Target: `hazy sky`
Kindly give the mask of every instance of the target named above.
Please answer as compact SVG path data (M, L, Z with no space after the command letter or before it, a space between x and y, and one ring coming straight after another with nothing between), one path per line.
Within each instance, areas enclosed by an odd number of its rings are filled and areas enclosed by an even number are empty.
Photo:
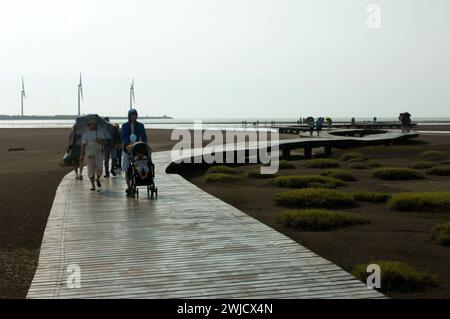
M81 113L98 113L104 115L123 115L128 110L128 87L132 77L136 79L136 105L142 114L155 115L167 114L178 118L257 117L298 117L306 115L355 116L393 116L406 109L417 116L450 116L450 0L371 0L121 0L0 0L0 113L20 114L20 78L24 75L27 94L25 114L76 114L78 72L83 74L85 98ZM381 7L381 29L368 29L366 22L369 14L365 11L372 2Z

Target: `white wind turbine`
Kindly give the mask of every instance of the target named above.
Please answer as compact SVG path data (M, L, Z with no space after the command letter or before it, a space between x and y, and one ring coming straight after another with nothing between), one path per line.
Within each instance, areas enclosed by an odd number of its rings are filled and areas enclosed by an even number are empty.
M21 98L21 115L23 118L24 114L24 100L26 97L26 95L25 90L23 77L22 76L22 81Z
M82 77L80 72L80 77L78 87L78 116L82 115L81 114L81 102L84 102L83 90L82 81Z
M135 80L133 79L130 85L130 110L132 109L135 102L135 95L134 88Z

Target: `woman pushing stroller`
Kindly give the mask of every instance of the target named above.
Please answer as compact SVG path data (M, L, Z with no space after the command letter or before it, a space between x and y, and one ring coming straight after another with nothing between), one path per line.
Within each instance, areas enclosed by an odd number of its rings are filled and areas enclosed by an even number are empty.
M130 156L132 156L131 151L133 144L140 141L147 144L147 137L145 127L143 124L137 121L138 113L136 109L131 109L128 113L128 121L122 125L122 136L121 138L123 146L123 152L122 169L125 173L125 175L127 186L126 192L129 197L132 193L132 188L130 176Z

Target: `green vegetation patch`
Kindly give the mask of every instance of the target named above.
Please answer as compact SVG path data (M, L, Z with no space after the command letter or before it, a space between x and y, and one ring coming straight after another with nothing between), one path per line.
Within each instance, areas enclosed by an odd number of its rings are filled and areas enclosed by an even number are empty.
M411 168L416 169L428 169L434 167L436 164L434 162L428 161L417 161L413 163L412 162Z
M428 160L435 160L435 161L444 159L446 155L446 153L441 151L426 151L421 153L417 156L420 158Z
M450 246L450 222L448 222L435 226L431 233L431 237L432 241L440 245Z
M356 169L360 170L367 169L368 167L365 163L359 162L355 162L357 163L352 163L347 167L350 169Z
M437 167L433 167L426 172L431 175L442 176L450 176L450 166L435 166Z
M358 201L368 202L375 203L384 203L388 201L391 197L391 195L387 193L374 192L368 191L361 191L357 192L353 192L352 194L355 200Z
M211 173L206 176L205 181L209 183L229 183L236 182L242 180L242 177L235 174L217 173Z
M404 193L398 193L392 196L392 197L388 202L388 206L393 210L409 212L439 213L450 213L450 192L406 192Z
M286 191L275 194L274 199L276 204L281 206L305 209L306 208L326 208L335 209L356 207L356 202L351 194L331 189L312 188Z
M408 265L404 263L396 261L376 261L369 263L372 264L379 265L381 269L381 291L388 292L392 291L409 292L421 291L422 290L429 287L433 287L437 286L437 279L435 276L425 273L420 272ZM368 275L367 270L368 264L360 264L355 267L353 273L354 276L365 283L366 283Z
M375 169L372 173L374 177L379 178L385 180L417 180L424 179L425 175L421 171L409 168L397 167L392 167L390 168L381 168Z
M276 185L280 187L299 188L325 187L326 188L334 188L345 185L345 184L342 180L330 177L323 176L317 175L308 175L304 176L280 176L274 179L273 182Z
M236 169L231 167L225 166L212 166L214 167L210 167L207 171L207 174L223 173L226 174L237 174L240 172Z
M269 179L273 178L277 176L276 174L261 174L261 173L260 169L255 169L247 172L247 177L251 178L264 179Z
M369 167L373 168L377 168L382 167L382 164L378 162L373 160L370 160L366 162L366 165Z
M340 165L336 160L330 159L316 159L312 160L308 160L305 164L305 167L310 168L335 168L340 166Z
M353 176L351 172L346 170L340 169L330 169L332 170L328 170L321 173L322 176L326 176L342 180L342 181L349 182L356 181L357 179Z
M292 163L290 162L285 160L281 160L280 162L279 160L279 169L283 170L286 169L294 169L297 167Z
M365 161L368 159L364 154L357 152L350 152L352 153L347 153L343 154L340 158L341 161L353 161L358 162Z
M326 231L353 225L363 225L371 222L367 219L346 213L337 212L319 209L311 209L309 210L292 210L284 212L278 217L278 222L288 227L312 231Z

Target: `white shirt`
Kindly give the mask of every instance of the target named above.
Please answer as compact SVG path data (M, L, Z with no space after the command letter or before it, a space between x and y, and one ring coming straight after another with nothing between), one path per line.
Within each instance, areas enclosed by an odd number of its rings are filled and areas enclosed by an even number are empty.
M82 143L84 145L88 144L92 142L96 142L97 139L103 140L106 139L106 136L102 130L98 130L92 131L94 130L88 130L83 134Z

